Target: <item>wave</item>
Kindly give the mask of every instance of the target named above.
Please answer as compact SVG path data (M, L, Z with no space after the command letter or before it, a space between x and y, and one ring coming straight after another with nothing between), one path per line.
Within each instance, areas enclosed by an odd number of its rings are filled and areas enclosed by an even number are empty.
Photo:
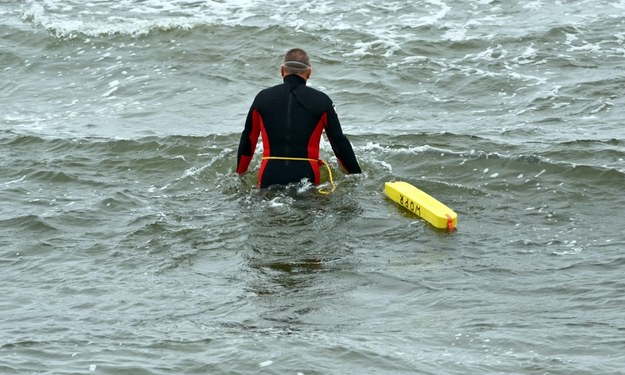
M16 233L21 232L27 233L31 232L44 233L55 233L59 230L47 220L37 215L28 214L30 215L16 216L6 219L0 220L0 226L13 229Z
M66 139L0 134L1 157L6 161L0 191L7 199L7 206L35 216L52 216L54 226L99 225L103 217L122 215L129 211L148 218L149 225L158 222L163 205L174 211L177 206L198 203L196 215L204 216L224 205L229 207L236 201L245 211L264 210L289 212L302 201L297 197L314 195L314 187L299 185L293 199L288 192L263 194L256 189L256 172L260 163L259 150L250 167L251 172L240 178L234 172L239 133L217 135L149 137L122 140L100 138ZM350 137L363 171L362 175L348 176L343 174L327 142L322 143L321 156L332 165L338 193L331 198L334 209L343 202L352 208L351 195L356 194L366 197L362 204L372 204L366 200L379 200L385 181L402 180L413 184L444 202L461 215L487 209L484 202L491 200L501 209L530 210L527 214L548 215L548 220L570 220L559 212L565 208L568 213L572 204L593 201L596 207L625 205L622 193L625 177L622 161L605 166L606 155L619 158L625 156L622 142L618 140L568 142L556 146L540 144L510 144L494 139L445 132L393 135L367 133ZM180 219L170 213L164 220L176 224ZM202 202L211 202L208 207Z
M451 1L425 1L409 4L403 1L391 1L382 5L374 1L342 4L340 10L332 0L313 0L307 3L285 0L282 4L268 1L153 1L101 2L96 6L87 6L69 0L41 1L31 0L22 6L20 16L25 21L59 39L88 39L114 36L122 39L152 36L168 39L184 38L195 43L204 43L207 37L216 33L219 40L229 39L235 46L220 46L227 51L244 49L262 42L290 44L293 39L317 46L321 50L329 50L345 59L376 65L380 60L389 67L402 66L410 68L416 64L431 66L438 73L442 62L444 71L459 69L457 75L450 75L450 81L440 83L449 90L457 89L453 82L465 82L459 89L472 95L476 92L497 90L516 82L508 91L515 94L527 85L533 86L544 82L544 76L517 67L548 64L554 67L597 66L606 53L617 59L622 55L622 39L594 41L597 57L589 57L572 38L584 39L586 27L583 19L564 21L549 18L540 23L540 27L521 28L510 19L525 21L535 10L530 7L499 4L494 11L489 3L474 4L467 19L465 6L460 6ZM608 22L618 26L618 18ZM560 12L567 7L555 6ZM249 35L256 35L251 42Z
M323 30L348 30L352 28L348 22L330 23L314 18L308 20L306 15L319 13L326 18L335 14L325 1L318 2L326 7L326 12L305 4L309 11L304 13L294 12L288 7L276 7L274 3L247 1L213 1L201 2L180 0L164 2L124 2L110 1L110 5L101 4L99 8L86 7L61 1L54 2L48 1L44 4L34 1L28 2L21 12L21 19L39 28L43 28L56 37L71 39L81 36L90 37L121 35L136 37L144 36L156 32L166 32L174 30L186 31L211 26L268 28L281 27L307 32L317 32Z
M32 135L21 135L6 131L0 138L5 160L11 160L47 168L33 168L31 175L24 173L23 165L12 177L18 179L26 175L50 181L67 181L72 179L71 170L101 169L100 173L135 169L147 174L161 170L186 170L186 175L200 175L208 169L213 168L220 173L226 173L235 161L235 152L240 135L235 133L200 136L185 136L147 137L134 139L80 138L49 138ZM624 142L618 139L566 141L554 144L538 143L514 144L477 136L444 132L390 135L375 133L352 135L350 138L358 155L365 160L370 160L375 171L390 169L383 164L406 163L413 159L414 166L441 163L463 166L473 164L502 163L516 163L519 170L523 164L531 168L554 168L562 170L585 169L589 178L612 173L616 176L622 176L625 172L619 168L625 156ZM321 151L331 157L330 145L324 140ZM33 155L26 159L17 159L21 155ZM202 160L204 164L196 165Z
M148 221L131 224L138 228L164 220L174 225L184 219L174 214L177 206L191 204L197 212L185 214L205 216L235 202L245 211L265 210L290 212L302 202L298 197L314 195L314 190L303 185L293 197L288 192L263 194L256 189L256 172L260 157L256 156L251 166L251 172L241 178L235 175L237 133L199 137L182 136L148 137L130 140L104 139L50 139L34 136L0 136L3 160L7 162L4 175L8 181L0 181L0 190L8 200L7 204L35 218L45 215L52 225L65 226L75 222L98 232L103 217L124 217L130 211ZM412 183L448 205L462 216L484 212L492 205L515 211L520 220L524 215L545 216L547 222L575 220L572 205L582 212L587 205L589 214L608 204L612 207L624 204L622 189L625 178L622 163L606 166L591 159L573 160L572 149L595 149L595 157L602 158L601 148L608 146L608 153L624 155L621 141L566 143L555 148L508 144L487 138L448 133L420 133L399 135L369 134L350 137L363 170L363 175L347 176L341 173L328 145L322 146L322 155L332 166L338 193L327 202L333 211L340 212L344 203L353 217L352 194L358 194L365 207L379 200L385 181L400 180ZM159 212L169 212L165 217Z
M25 21L31 22L34 26L42 28L46 30L55 37L71 39L81 36L88 37L97 37L111 35L126 35L135 37L147 35L154 31L188 30L200 25L210 24L215 22L205 18L197 18L179 17L160 19L148 19L114 16L99 21L93 20L76 20L63 15L48 14L44 7L38 4L34 4L22 13Z
M410 218L404 211L383 199L383 186L385 181L402 180L411 183L443 202L459 214L461 230L480 231L480 224L502 228L504 222L556 228L569 236L588 219L598 226L610 221L615 207L625 204L622 193L625 182L625 173L616 166L607 167L588 159L587 163L575 163L573 150L594 150L597 158L604 158L604 152L623 155L623 142L615 139L570 141L559 145L511 144L499 140L447 132L392 135L373 133L350 137L363 170L363 175L343 176L326 143L322 148L322 155L333 167L338 188L334 195L319 197L310 187L264 192L255 188L259 156L254 157L250 173L241 178L235 175L237 133L202 136L173 136L130 139L86 138L76 139L48 138L0 132L0 156L6 161L0 186L0 194L7 198L3 227L21 233L39 233L52 241L60 231L120 242L122 246L146 250L150 256L164 255L163 261L153 267L160 273L195 259L197 251L185 249L173 254L170 249L182 243L193 243L207 249L222 249L224 237L241 238L239 228L252 226L269 238L268 226L280 232L282 220L290 221L291 227L310 224L313 219L317 228L334 228L339 222L356 220L385 223L387 209ZM568 244L556 244L549 232L539 231L536 239L525 231L510 237L517 246L570 250ZM240 243L233 240L232 251L239 251ZM112 234L108 227L125 228ZM58 171L63 172L64 180L59 180Z

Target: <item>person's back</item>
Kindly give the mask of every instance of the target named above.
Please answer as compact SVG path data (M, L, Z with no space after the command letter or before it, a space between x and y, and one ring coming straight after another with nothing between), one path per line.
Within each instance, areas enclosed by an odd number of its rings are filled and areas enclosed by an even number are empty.
M293 48L285 56L285 61L281 68L284 83L261 91L256 97L249 111L239 146L237 160L237 173L242 174L246 172L254 153L258 137L262 132L263 146L263 159L259 173L259 183L262 188L277 184L283 185L307 179L316 184L320 183L319 170L319 147L321 135L324 129L335 154L348 173L360 173L361 171L349 141L343 133L331 100L327 95L305 85L311 73L309 58L303 50Z

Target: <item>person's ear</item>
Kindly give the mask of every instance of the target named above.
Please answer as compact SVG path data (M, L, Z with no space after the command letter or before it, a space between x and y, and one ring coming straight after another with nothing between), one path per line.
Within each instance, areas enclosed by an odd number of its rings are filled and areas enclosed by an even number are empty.
M312 73L312 69L313 68L309 67L306 74L306 78L309 79Z
M281 76L284 77L286 72L285 71L285 67L283 66L281 66L280 71Z

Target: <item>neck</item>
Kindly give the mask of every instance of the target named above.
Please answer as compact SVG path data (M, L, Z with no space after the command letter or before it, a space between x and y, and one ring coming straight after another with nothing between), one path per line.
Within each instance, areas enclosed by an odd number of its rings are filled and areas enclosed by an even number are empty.
M303 80L305 83L308 79L308 77L304 75L300 74L295 74L289 74L284 76L284 81L291 80Z

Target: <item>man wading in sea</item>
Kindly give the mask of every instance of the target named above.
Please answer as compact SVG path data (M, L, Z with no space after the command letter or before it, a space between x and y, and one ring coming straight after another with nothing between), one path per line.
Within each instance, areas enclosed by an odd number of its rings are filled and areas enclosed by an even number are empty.
M259 135L262 131L263 155L258 178L260 187L265 188L274 185L283 185L308 180L316 184L320 184L320 171L319 148L321 136L324 129L334 153L347 173L362 173L354 153L352 146L347 137L343 134L339 120L331 100L327 95L305 85L312 72L309 56L304 50L296 48L287 51L280 69L284 83L262 90L255 98L249 111L239 145L237 157L237 173L241 175L247 171L255 150Z

